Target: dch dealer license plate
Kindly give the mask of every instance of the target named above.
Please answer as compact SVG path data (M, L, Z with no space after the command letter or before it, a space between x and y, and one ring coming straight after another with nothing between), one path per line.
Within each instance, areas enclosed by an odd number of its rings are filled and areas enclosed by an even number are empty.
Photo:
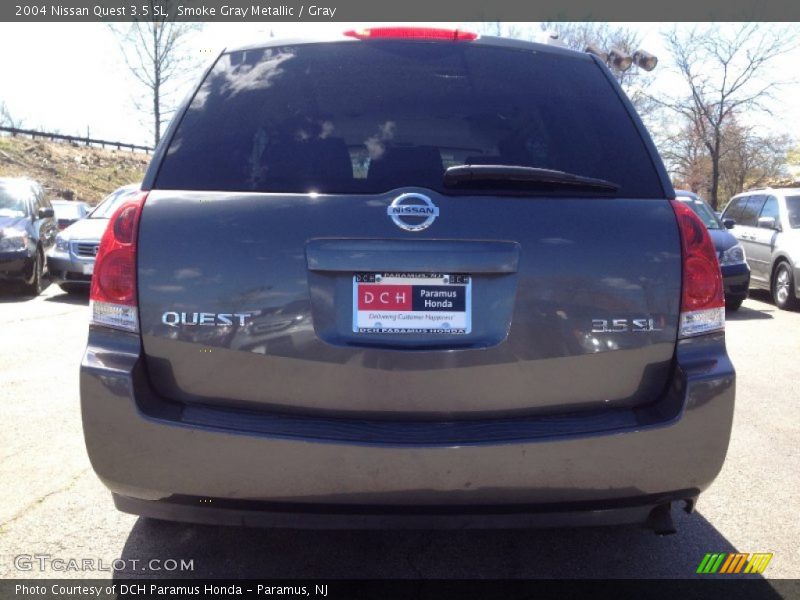
M354 333L465 335L471 332L471 276L463 274L420 273L356 273L353 278L353 329Z

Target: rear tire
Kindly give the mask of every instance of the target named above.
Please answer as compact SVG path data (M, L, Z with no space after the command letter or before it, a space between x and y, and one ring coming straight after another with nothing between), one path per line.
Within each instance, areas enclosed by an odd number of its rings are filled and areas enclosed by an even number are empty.
M785 310L796 309L800 303L794 293L794 279L790 265L786 261L781 261L776 267L772 278L771 287L772 298L778 308Z
M741 306L744 300L743 297L739 299L730 301L726 301L726 305L725 307L727 311L737 311Z
M42 254L40 250L37 250L32 268L32 274L29 280L24 281L22 288L24 293L27 295L36 296L40 295L43 290L44 262Z

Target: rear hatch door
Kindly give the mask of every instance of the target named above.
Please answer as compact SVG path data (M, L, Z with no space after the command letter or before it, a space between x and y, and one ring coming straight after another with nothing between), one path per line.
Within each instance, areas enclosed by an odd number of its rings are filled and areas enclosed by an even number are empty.
M654 401L667 382L675 346L680 294L680 249L677 227L654 159L614 85L590 58L537 47L504 47L489 43L450 43L382 41L281 46L223 54L192 100L160 161L151 168L152 188L142 215L139 234L139 302L144 351L152 385L163 396L180 401L292 413L395 418L468 418L636 405ZM613 189L548 182L465 181L447 186L444 170L459 165L500 165L557 170L613 182Z

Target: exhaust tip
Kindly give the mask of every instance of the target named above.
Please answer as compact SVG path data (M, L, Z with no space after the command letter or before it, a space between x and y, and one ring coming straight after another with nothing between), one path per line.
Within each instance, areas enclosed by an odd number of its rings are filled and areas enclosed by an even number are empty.
M688 514L693 514L697 501L697 496L693 497L683 499L684 505L683 510Z
M660 536L673 535L677 532L671 513L671 503L667 503L659 505L652 509L648 518L647 525L655 534Z

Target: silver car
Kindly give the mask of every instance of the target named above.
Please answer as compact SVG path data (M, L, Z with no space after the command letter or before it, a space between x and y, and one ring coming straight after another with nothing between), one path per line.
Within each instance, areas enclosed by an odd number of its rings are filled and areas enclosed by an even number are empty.
M119 188L106 197L88 216L77 221L59 233L56 238L56 243L47 255L47 262L51 280L68 293L75 293L87 291L90 284L97 252L101 239L110 218L121 203L139 188L138 184L130 184Z
M782 309L800 308L800 188L764 188L746 192L732 198L722 215L723 221L733 221L731 232L743 246L751 271L750 286L769 290L776 305Z

